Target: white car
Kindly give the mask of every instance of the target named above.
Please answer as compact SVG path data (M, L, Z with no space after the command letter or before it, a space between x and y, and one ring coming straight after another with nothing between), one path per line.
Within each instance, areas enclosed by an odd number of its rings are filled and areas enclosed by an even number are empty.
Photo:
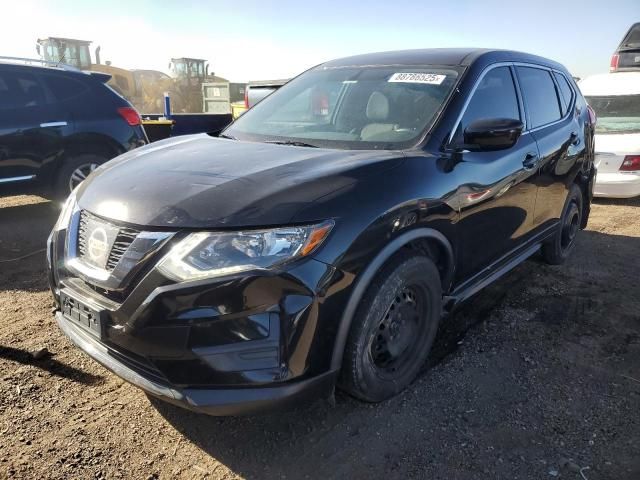
M640 196L640 72L620 72L590 76L580 82L579 86L588 103L597 115L595 145L597 174L594 190L594 196L621 198Z

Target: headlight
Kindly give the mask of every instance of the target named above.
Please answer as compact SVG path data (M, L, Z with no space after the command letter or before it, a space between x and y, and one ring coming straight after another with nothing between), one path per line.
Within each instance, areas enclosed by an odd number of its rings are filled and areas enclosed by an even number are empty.
M175 246L158 264L158 269L168 277L178 281L193 280L214 277L237 272L260 269L264 270L294 259L308 255L318 247L326 238L333 226L332 220L319 224L308 226L286 227L264 230L233 232L200 232L191 234Z
M70 219L74 209L76 201L76 190L74 189L67 199L63 204L61 212L55 225L53 230L58 231L66 229L69 225Z

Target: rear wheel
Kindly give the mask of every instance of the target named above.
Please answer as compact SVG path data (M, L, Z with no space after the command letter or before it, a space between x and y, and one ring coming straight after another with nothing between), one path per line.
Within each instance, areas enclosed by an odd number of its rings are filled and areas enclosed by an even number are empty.
M577 234L581 227L583 211L583 197L582 192L578 186L573 184L570 189L556 233L543 245L542 250L543 257L548 264L557 265L564 263L568 258L575 246L575 241Z
M341 373L340 386L350 394L365 401L379 402L399 393L413 381L426 360L435 336L441 315L441 285L438 270L430 258L411 254L401 253L388 262L377 275L363 297L354 319L345 350Z
M65 198L100 165L108 160L104 157L94 154L81 154L65 161L58 174L54 187L53 194L55 198L61 199Z

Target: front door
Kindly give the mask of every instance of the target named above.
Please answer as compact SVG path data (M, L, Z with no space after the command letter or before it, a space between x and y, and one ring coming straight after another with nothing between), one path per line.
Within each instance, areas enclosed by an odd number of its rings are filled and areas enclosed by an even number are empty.
M466 151L460 152L454 169L461 186L455 196L457 207L460 213L458 228L461 263L456 275L458 281L470 278L518 247L526 240L532 229L537 190L536 186L538 155L536 140L530 135L524 132L513 147L504 150L476 152ZM480 119L502 118L519 119L525 124L521 104L514 84L512 67L500 65L488 71L479 83L464 113L454 136L454 142L461 141L464 130L470 123Z

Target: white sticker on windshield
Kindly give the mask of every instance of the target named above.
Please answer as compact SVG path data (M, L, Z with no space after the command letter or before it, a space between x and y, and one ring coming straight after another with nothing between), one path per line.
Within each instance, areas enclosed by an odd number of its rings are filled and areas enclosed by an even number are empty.
M400 73L395 73L389 78L388 82L396 82L413 83L430 84L439 85L443 82L447 75L440 74L424 73L418 73L402 72Z

